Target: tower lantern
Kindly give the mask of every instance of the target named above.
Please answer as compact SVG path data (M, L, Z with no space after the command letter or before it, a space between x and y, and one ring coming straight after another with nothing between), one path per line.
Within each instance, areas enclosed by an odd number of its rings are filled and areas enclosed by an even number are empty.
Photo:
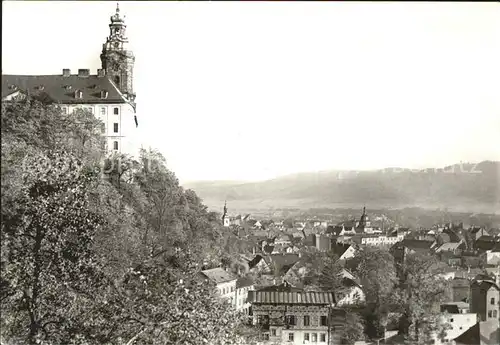
M135 98L135 94L133 90L133 71L135 60L134 54L129 47L129 41L125 31L127 27L123 15L121 17L119 5L117 4L115 14L110 17L109 31L109 35L103 45L103 49L101 55L101 59L102 67L106 72L116 86L129 100L133 102Z

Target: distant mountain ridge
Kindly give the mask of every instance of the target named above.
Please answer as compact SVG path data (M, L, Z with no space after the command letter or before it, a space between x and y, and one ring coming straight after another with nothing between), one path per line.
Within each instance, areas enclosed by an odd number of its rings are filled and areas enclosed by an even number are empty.
M246 205L251 208L268 208L291 207L303 208L318 207L349 207L367 204L373 207L401 208L405 207L444 208L492 213L500 213L500 161L484 161L477 164L470 163L458 164L436 169L432 168L417 170L391 168L369 171L326 171L294 174L257 182L207 181L192 182L184 184L185 188L193 189L209 207L221 207L225 200L234 205Z

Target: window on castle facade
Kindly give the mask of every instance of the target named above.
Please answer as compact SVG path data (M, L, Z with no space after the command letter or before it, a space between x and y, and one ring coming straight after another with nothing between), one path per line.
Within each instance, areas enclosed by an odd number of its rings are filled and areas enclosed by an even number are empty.
M495 298L491 298L490 303L492 305L496 304L495 303Z
M288 336L288 340L289 342L293 342L294 340L294 333L289 333Z
M321 333L320 336L320 342L326 342L326 335L325 333Z
M305 333L304 336L304 341L309 341L310 340L309 333Z
M118 141L114 141L114 150L118 150Z
M118 133L118 128L119 130L118 123L114 123L113 127L114 133Z
M117 107L115 107L113 111L114 111L114 115L119 115L119 108Z
M312 342L314 342L312 343L317 342L317 333L313 333L311 334L312 338Z
M106 108L105 107L101 107L100 110L101 115L106 115Z
M493 318L497 318L497 310L493 310Z

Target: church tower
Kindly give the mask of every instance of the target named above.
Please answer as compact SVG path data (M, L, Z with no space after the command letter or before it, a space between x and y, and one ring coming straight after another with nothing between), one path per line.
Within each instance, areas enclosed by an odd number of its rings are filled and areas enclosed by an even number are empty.
M134 103L135 98L135 94L133 90L133 70L135 59L133 53L128 46L128 39L126 33L126 25L124 19L120 14L119 6L117 3L116 13L110 17L110 22L109 26L110 32L108 37L103 45L103 49L101 55L102 68L104 69L106 74L131 103Z
M227 202L225 202L223 210L223 214L222 219L224 228L225 227L229 227L230 225L230 220L228 215L227 214L228 209L227 208Z

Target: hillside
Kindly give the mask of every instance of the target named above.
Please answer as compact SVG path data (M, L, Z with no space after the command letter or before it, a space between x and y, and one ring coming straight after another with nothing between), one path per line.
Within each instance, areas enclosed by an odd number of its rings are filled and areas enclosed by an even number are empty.
M219 209L226 199L233 209L266 209L270 208L355 207L365 204L370 207L398 208L409 207L419 207L431 209L446 208L450 210L495 213L500 212L500 162L485 161L478 164L459 164L438 169L427 169L416 171L394 168L372 171L330 171L314 173L304 173L285 176L270 180L259 182L204 181L188 183L183 186L195 190L208 206Z

